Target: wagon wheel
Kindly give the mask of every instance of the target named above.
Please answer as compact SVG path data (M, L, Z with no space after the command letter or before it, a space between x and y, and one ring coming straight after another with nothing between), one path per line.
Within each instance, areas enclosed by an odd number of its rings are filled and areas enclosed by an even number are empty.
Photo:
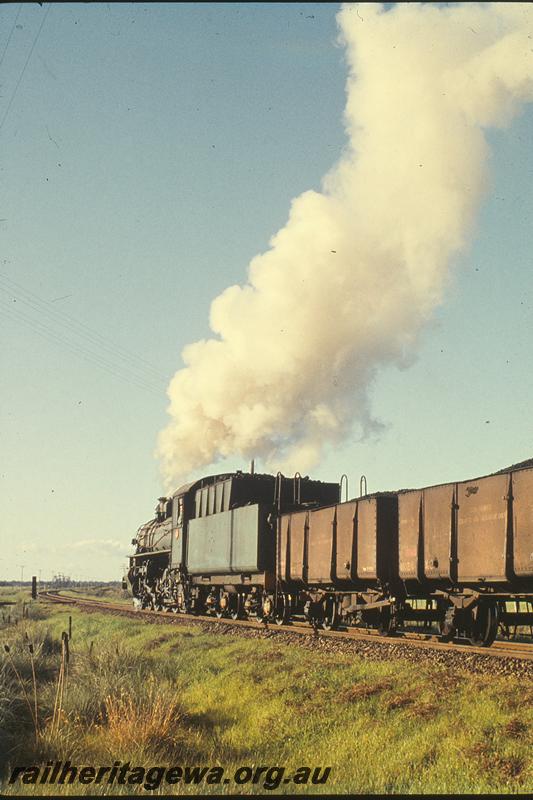
M241 618L242 612L242 603L240 594L235 594L235 600L230 601L230 616L232 620L237 620Z
M274 620L276 624L280 626L288 624L290 617L290 612L289 607L287 602L287 598L285 594L281 594L278 599L278 603L274 613Z
M452 641L455 635L456 631L455 627L451 626L444 621L442 619L439 623L439 631L442 642L448 642Z
M378 633L382 636L390 636L395 630L395 622L393 612L392 614L391 606L383 606L379 611Z
M322 626L325 630L332 630L337 628L340 621L340 617L337 602L335 596L329 596L324 603L324 614Z
M494 641L498 632L499 618L499 609L497 603L481 603L475 610L475 615L472 626L470 639L474 644L485 647L489 647Z

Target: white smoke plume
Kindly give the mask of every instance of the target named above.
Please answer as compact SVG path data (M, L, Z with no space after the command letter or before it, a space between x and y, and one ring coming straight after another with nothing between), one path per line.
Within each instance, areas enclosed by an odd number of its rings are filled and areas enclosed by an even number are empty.
M230 455L260 456L271 469L307 470L317 462L325 446L335 444L373 425L367 394L377 370L386 363L407 364L413 357L419 332L444 296L452 259L467 243L487 181L488 148L483 128L507 126L525 102L533 100L533 6L526 4L470 4L439 7L423 4L404 4L387 11L379 4L345 5L337 16L349 67L345 120L348 142L342 158L323 179L322 192L307 191L292 201L288 223L271 238L269 250L251 260L246 284L229 287L212 302L209 322L215 337L185 346L182 355L185 366L175 374L168 389L170 422L159 436L158 452L166 481L170 486L192 471Z

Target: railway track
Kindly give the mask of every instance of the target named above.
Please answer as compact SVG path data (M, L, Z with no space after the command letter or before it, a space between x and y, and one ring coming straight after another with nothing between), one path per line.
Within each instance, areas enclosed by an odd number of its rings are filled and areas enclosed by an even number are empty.
M468 664L476 660L480 663L524 662L525 672L533 677L533 644L501 640L496 640L490 648L478 647L464 640L443 643L436 634L427 633L407 632L385 637L367 629L315 630L307 623L293 622L288 626L264 625L255 620L239 620L159 611L135 609L123 603L115 603L89 598L81 598L48 592L40 593L40 598L49 602L80 607L86 609L155 621L159 623L182 623L200 625L208 629L227 632L251 631L256 635L278 636L291 639L300 638L316 645L317 639L322 643L372 645L386 652L387 648L404 652L411 650L414 655L429 651L444 656L459 656ZM499 669L505 673L509 670Z

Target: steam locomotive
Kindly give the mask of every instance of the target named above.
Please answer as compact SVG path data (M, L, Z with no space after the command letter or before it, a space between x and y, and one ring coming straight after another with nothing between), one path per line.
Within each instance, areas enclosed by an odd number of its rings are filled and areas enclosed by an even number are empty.
M325 630L342 626L374 627L385 636L412 625L437 626L444 641L463 635L478 645L491 646L499 630L508 635L533 623L533 459L481 478L418 489L365 494L362 483L359 498L341 501L341 484L316 481L298 474L293 478L240 471L206 477L181 486L171 497L160 497L154 519L141 526L132 542L136 549L129 559L127 579L136 605L143 608L272 622L282 625L299 618Z

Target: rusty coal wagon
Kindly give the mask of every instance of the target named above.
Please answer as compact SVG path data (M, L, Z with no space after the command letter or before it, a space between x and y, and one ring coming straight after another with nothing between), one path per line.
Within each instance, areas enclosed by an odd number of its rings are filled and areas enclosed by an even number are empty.
M418 614L418 618L437 619L446 638L452 638L458 630L464 630L473 639L485 644L491 643L500 627L533 624L532 614L520 612L521 607L533 599L533 470L529 461L524 468L519 466L492 475L458 483L453 483L398 493L399 525L399 576L411 597L428 599L427 609ZM416 617L413 607L408 605L405 614ZM508 610L511 603L515 605L516 611Z
M280 515L277 555L278 596L276 607L283 621L299 613L312 622L331 629L343 621L363 620L377 624L383 631L388 631L391 605L390 598L402 588L398 580L397 560L398 526L398 505L396 493L381 493L315 510L306 510Z

